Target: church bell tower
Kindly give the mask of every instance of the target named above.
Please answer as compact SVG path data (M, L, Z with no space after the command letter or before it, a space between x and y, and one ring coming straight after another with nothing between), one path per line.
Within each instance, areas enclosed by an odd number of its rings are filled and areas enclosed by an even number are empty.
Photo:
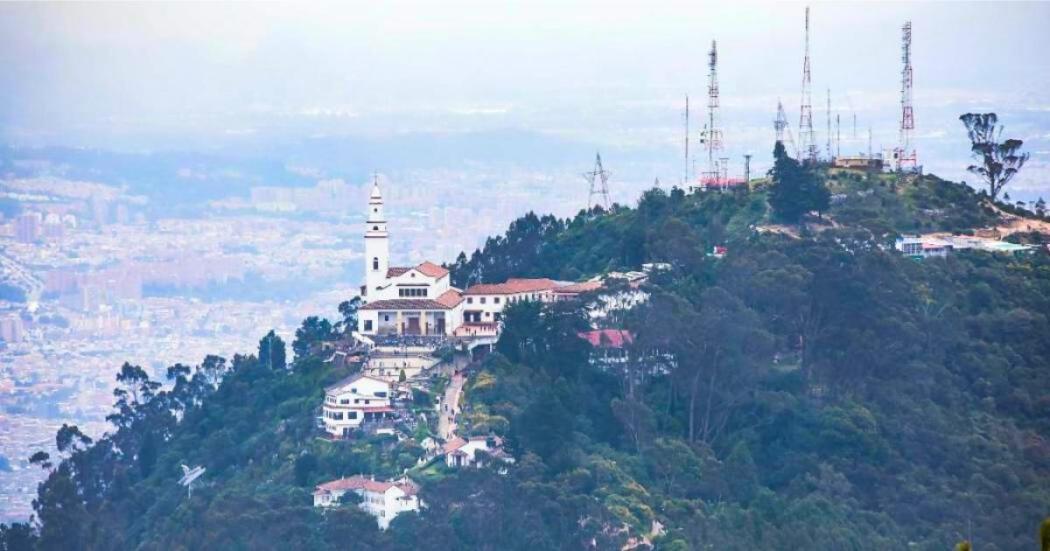
M366 225L365 238L365 288L361 298L366 301L375 300L378 288L386 282L389 263L389 242L386 222L383 210L383 200L376 175L369 200L369 207Z

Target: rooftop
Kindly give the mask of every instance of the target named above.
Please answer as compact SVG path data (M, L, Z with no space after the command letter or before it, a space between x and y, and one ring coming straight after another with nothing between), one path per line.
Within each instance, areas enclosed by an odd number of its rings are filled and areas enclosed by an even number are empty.
M367 379L385 384L390 384L382 379L380 379L359 373L356 373L345 378L325 388L326 391L329 391L344 387L357 381L363 379Z
M396 487L402 490L405 494L410 495L417 493L418 489L412 482L406 479L402 482L389 482L379 481L359 475L356 475L351 477L339 479L320 484L316 488L315 493L337 491L360 490L377 493L384 493L391 488Z
M386 274L386 278L395 278L413 269L431 278L439 279L449 274L448 270L441 266L429 261L425 261L416 266L408 267L389 267Z
M470 287L464 291L463 295L497 295L514 294L550 290L557 288L559 284L551 279L543 278L532 279L520 278L512 278L503 283L493 284L478 284Z
M452 297L445 297L450 292L446 292L436 299L393 299L381 300L370 302L360 307L361 310L450 310L458 301L450 306L453 301Z
M449 271L443 267L429 261L425 261L416 267L416 270L430 277L437 278L443 277L449 274Z
M633 343L633 334L626 330L616 329L602 329L583 332L577 334L582 338L590 343L593 347L600 348L622 348Z

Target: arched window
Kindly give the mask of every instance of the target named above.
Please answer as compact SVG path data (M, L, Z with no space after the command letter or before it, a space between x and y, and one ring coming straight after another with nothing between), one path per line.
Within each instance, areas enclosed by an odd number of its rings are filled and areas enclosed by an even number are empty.
M377 226L373 226L373 231L378 231L379 229L379 227Z
M372 265L372 269L375 270L379 270L379 261L378 257L374 257L373 260Z

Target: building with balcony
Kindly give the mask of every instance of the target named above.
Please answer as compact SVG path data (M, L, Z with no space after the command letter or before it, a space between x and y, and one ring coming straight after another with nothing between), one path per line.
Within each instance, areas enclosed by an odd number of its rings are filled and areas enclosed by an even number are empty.
M324 402L322 408L322 419L325 431L333 437L340 438L348 436L354 431L370 423L378 423L392 418L395 411L392 404L390 383L380 379L361 374L356 374L326 388Z

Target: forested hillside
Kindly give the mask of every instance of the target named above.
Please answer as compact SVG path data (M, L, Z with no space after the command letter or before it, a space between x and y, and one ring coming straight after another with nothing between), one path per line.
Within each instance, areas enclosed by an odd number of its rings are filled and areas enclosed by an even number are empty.
M3 527L0 549L619 549L628 543L660 549L948 549L967 538L980 550L1035 549L1040 522L1050 513L1050 319L1050 261L1043 253L1017 257L970 251L916 262L887 247L899 232L921 229L973 230L995 218L978 196L964 186L926 176L903 187L880 177L820 174L832 194L826 211L785 232L772 222L766 190L695 195L650 190L635 207L582 213L570 220L525 215L471 256L463 255L451 266L455 285L530 276L572 280L658 261L670 267L650 277L645 305L599 323L632 331L631 361L610 369L589 361L594 351L577 334L589 328L588 301L517 305L508 311L498 348L468 380L463 423L471 433L503 435L517 463L507 469L456 470L422 480L423 513L398 516L385 533L352 505L322 513L311 507L310 492L319 481L360 473L389 477L412 465L422 453L417 443L379 438L335 443L316 439L315 416L325 385L347 374L309 354L309 345L291 366L250 356L208 359L196 368L173 366L164 389L132 365L121 370L114 433L94 443L68 428L57 436L64 458L50 458L52 473L40 490L33 524ZM205 482L189 496L177 483L181 463L206 466ZM715 245L727 247L725 257L708 254Z

